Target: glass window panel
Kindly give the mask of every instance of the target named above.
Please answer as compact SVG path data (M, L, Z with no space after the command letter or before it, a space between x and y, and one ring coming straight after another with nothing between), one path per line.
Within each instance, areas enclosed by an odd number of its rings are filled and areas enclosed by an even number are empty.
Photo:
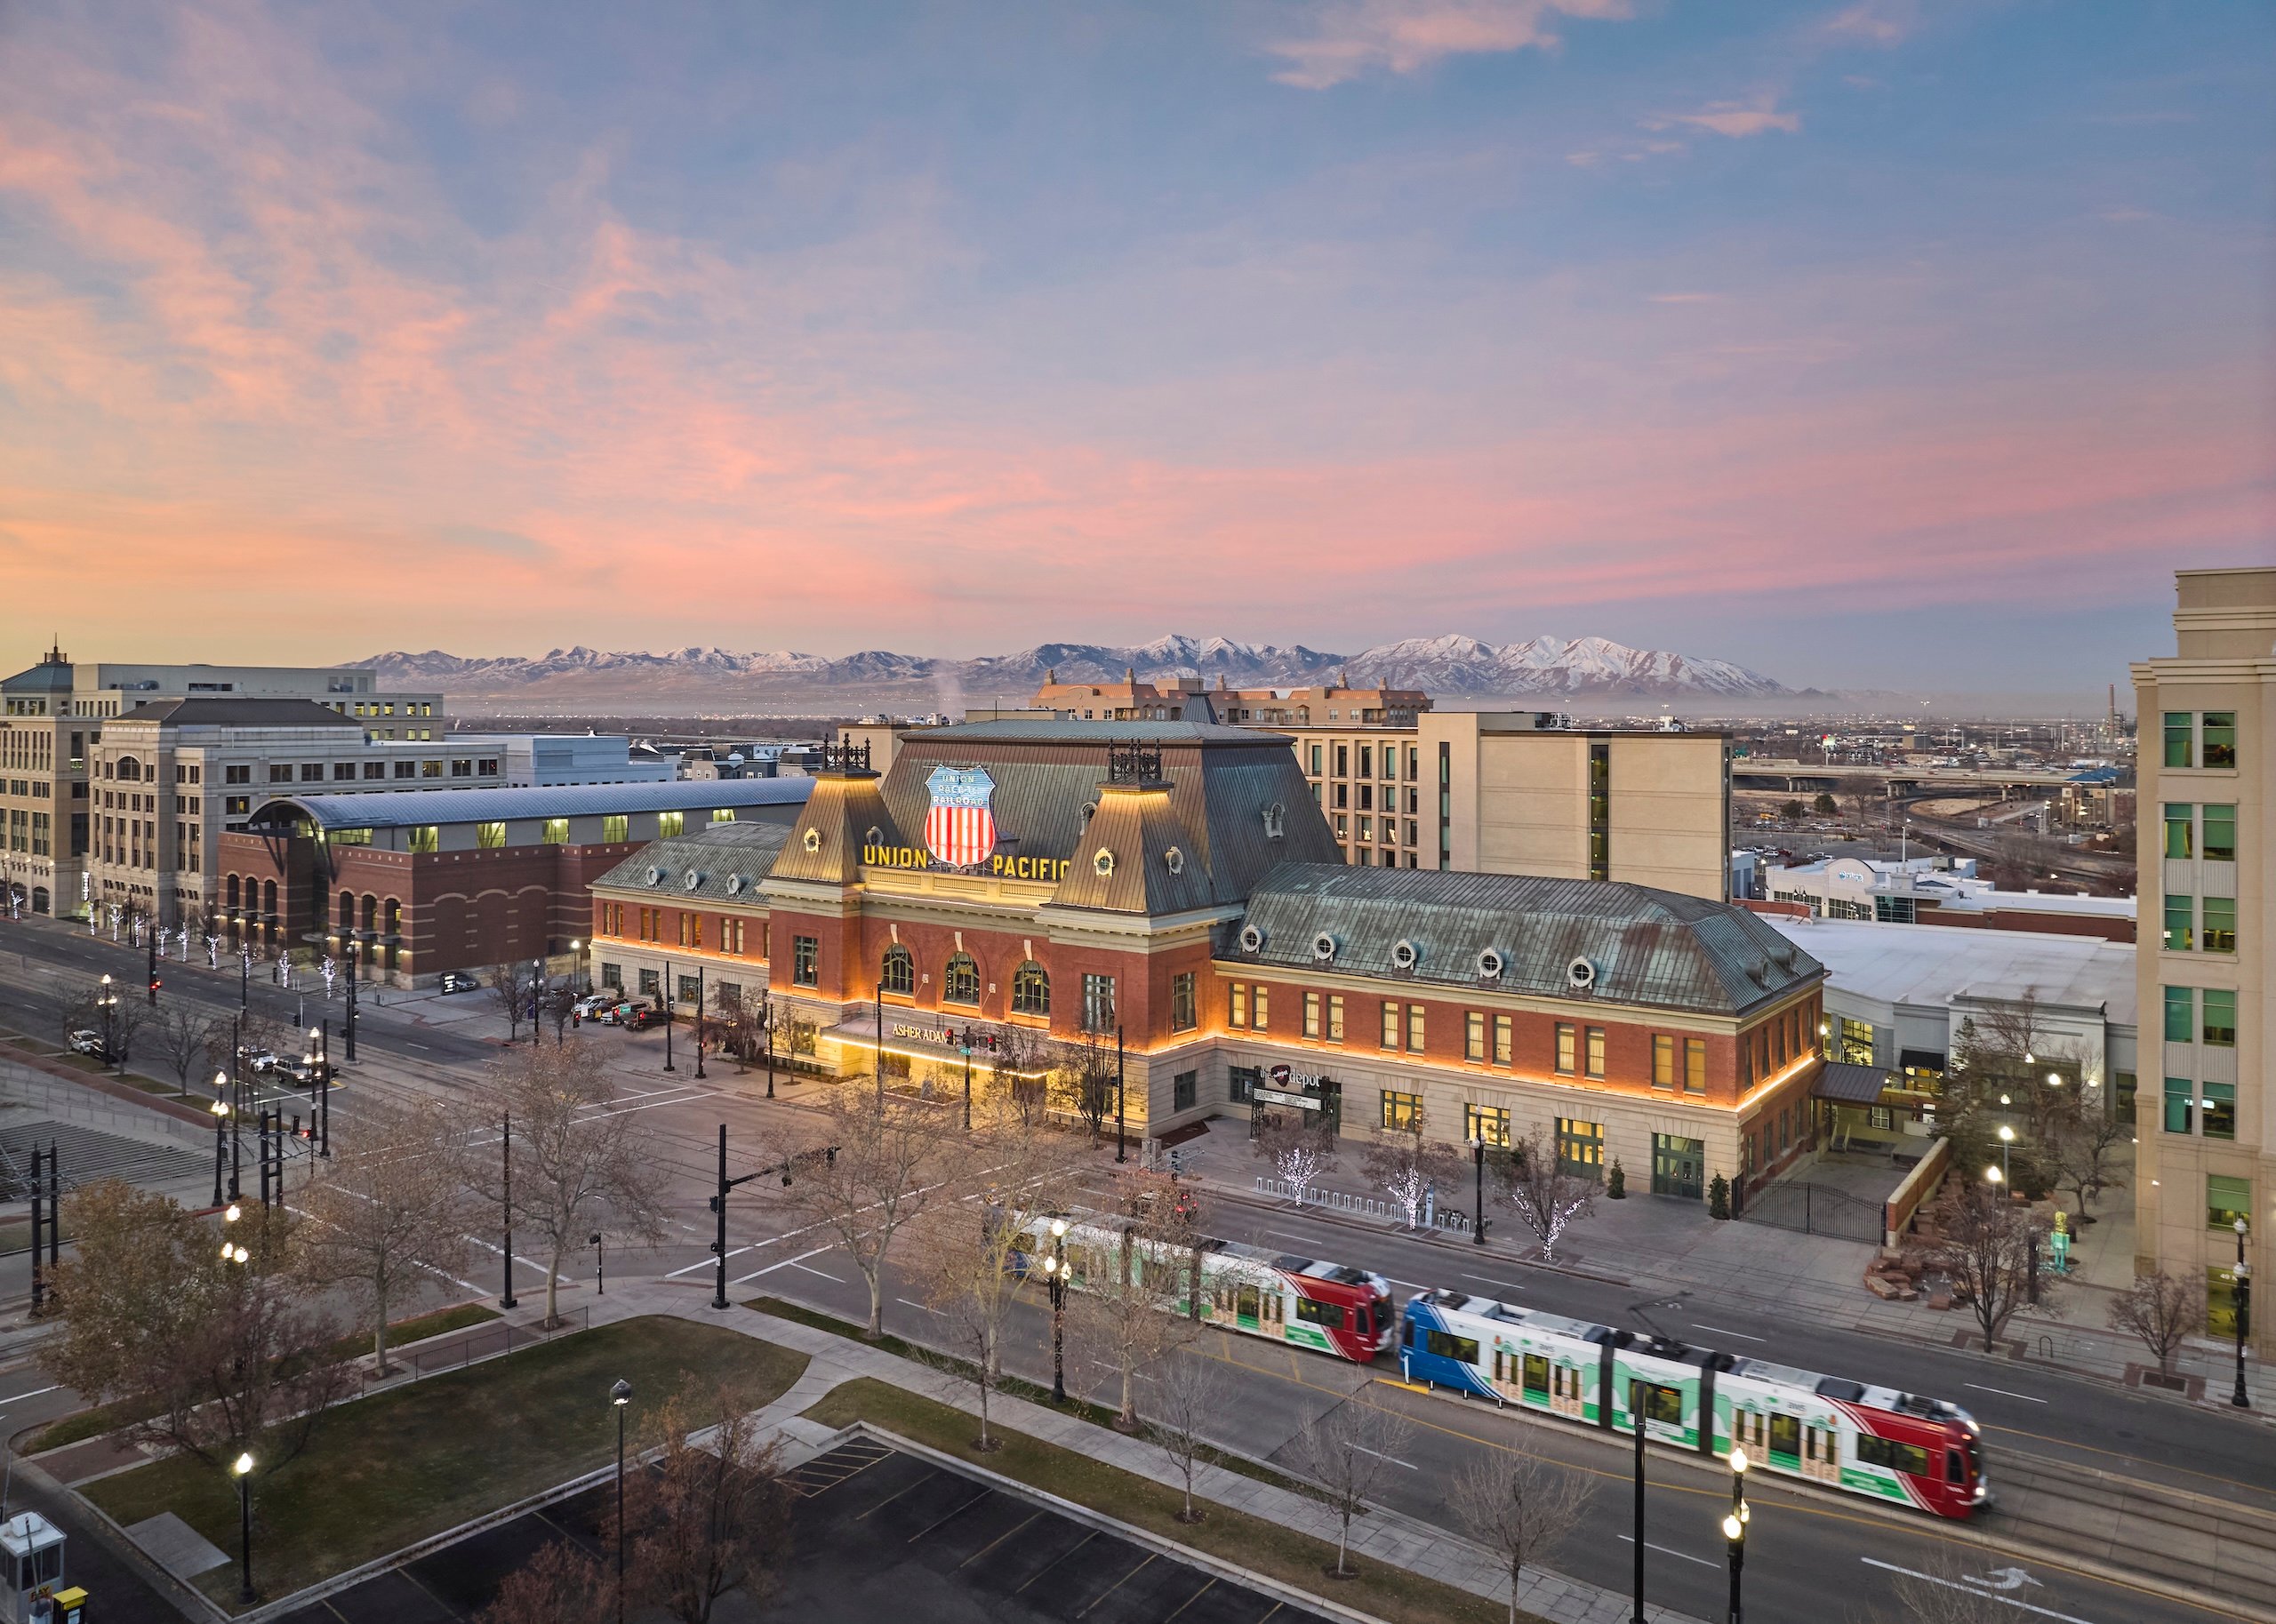
M2201 995L2203 1013L2202 1041L2208 1046L2234 1047L2236 1039L2237 992L2230 989L2205 989Z
M2194 988L2169 987L2164 988L2164 1038L2166 1042L2184 1044L2195 1041Z
M2193 948L2193 897L2168 893L2164 901L2164 948L2172 951L2188 951Z
M2164 837L2163 854L2166 858L2185 860L2195 856L2194 833L2194 806L2190 804L2167 804L2164 809Z
M2194 1092L2193 1082L2189 1079L2167 1077L2164 1084L2164 1107L2163 1127L2168 1133L2188 1134L2193 1132Z
M2193 713L2163 713L2164 765L2168 767L2189 768L2195 765L2193 748Z
M2250 1218L2250 1185L2248 1180L2209 1173L2206 1178L2208 1228L2232 1229L2238 1220Z
M2236 860L2235 807L2233 804L2208 804L2201 808L2201 848L2203 856L2207 860L2232 861Z
M2230 768L2235 765L2236 713L2228 711L2203 712L2200 736L2202 764L2206 768Z
M2232 1085L2209 1084L2201 1084L2201 1129L2205 1138L2233 1140L2235 1137L2235 1090Z
M2232 954L2237 951L2236 926L2237 905L2235 898L2207 897L2202 900L2202 925L2200 938L2202 950L2210 953Z

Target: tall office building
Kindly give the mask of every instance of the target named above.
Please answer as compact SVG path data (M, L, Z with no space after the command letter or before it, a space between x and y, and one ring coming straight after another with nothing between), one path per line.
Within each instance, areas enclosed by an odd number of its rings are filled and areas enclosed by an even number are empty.
M2247 1221L2247 1258L2264 1282L2276 1252L2265 1237L2276 1220L2276 1121L2272 1119L2267 1038L2276 1005L2267 971L2272 912L2270 812L2276 792L2276 568L2179 572L2176 655L2133 664L2140 728L2140 985L2144 1070L2153 1053L2162 1065L2156 1088L2141 1077L2136 1180L2136 1268L2206 1280L2212 1332L2232 1335L2238 1219ZM2268 1347L2270 1316L2262 1314L2256 1340Z

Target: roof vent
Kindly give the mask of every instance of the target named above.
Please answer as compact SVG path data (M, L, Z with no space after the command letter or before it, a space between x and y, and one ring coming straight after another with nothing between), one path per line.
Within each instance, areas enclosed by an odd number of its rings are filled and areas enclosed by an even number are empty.
M1489 947L1479 951L1475 961L1477 972L1483 979L1500 980L1504 969L1504 959L1498 950Z
M645 883L652 887L659 885L663 882L664 871L661 867L652 865L646 869Z
M1312 939L1311 948L1315 960L1323 963L1332 962L1335 956L1337 949L1336 939L1330 933L1322 931Z
M1081 818L1085 827L1093 819L1098 810L1096 802L1085 802L1081 808Z
M1419 960L1419 950L1411 940L1403 939L1394 944L1391 949L1391 959L1395 967L1404 972L1414 969Z
M1265 932L1256 924L1247 924L1243 926L1238 935L1238 942L1242 952L1252 955L1261 953L1265 946L1267 939Z
M706 876L701 871L691 868L685 872L684 880L685 888L691 892L697 891L702 884Z
M1277 840L1283 837L1285 809L1282 804L1276 802L1264 808L1262 813L1265 835L1268 839Z
M1588 957L1576 956L1569 962L1567 972L1568 985L1577 991L1592 991L1599 976L1598 967Z
M729 895L740 895L746 884L746 877L741 875L734 875L730 876L726 883L726 890Z
M1163 855L1164 865L1169 874L1175 876L1182 875L1185 863L1184 855L1180 848L1174 845L1166 849Z

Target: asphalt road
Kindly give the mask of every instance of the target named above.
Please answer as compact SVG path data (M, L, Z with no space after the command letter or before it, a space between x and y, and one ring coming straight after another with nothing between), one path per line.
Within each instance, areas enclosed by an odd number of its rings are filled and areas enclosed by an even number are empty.
M2240 1498L2276 1498L2276 1468L2261 1427L2032 1367L1797 1321L1761 1304L1687 1300L1647 1311L1659 1329L1708 1344L1959 1401L1987 1425L1994 1486L2003 1450L2027 1451ZM1543 1452L1599 1486L1588 1525L1551 1564L1618 1591L1629 1585L1629 1465L1619 1441L1401 1389L1324 1358L1211 1332L1203 1344L1238 1384L1220 1442L1263 1459L1281 1458L1306 1420L1358 1391L1414 1424L1386 1498L1401 1511L1443 1520L1445 1484L1460 1461L1484 1449L1523 1446ZM1891 1569L2002 1574L2016 1619L2157 1624L2233 1616L1983 1551L1927 1518L1807 1500L1759 1484L1746 1572L1751 1616L1812 1624L1895 1612ZM674 1220L664 1245L609 1256L610 1276L676 1276L699 1292L710 1281L709 1198L719 1124L728 1124L733 1173L761 1164L805 1117L791 1101L818 1086L781 1083L777 1103L761 1100L762 1078L717 1065L699 1082L682 1042L672 1074L662 1072L663 1035L585 1029L615 1055L628 1100L653 1133ZM1222 1201L1207 1220L1213 1232L1375 1268L1407 1289L1451 1284L1613 1324L1635 1324L1633 1292L1504 1260L1479 1267L1465 1244L1358 1230L1316 1216ZM443 999L392 993L363 1007L361 1058L334 1097L334 1133L352 1132L363 1100L413 1092L462 1098L501 1052L504 1022L485 994ZM1652 1597L1703 1618L1718 1615L1726 1584L1718 1524L1728 1479L1677 1456L1652 1458L1647 1580ZM847 1260L795 1234L756 1184L730 1201L730 1276L735 1300L769 1292L861 1318L868 1298ZM106 970L139 992L142 954L52 925L0 924L0 1018L37 1032L56 1029L65 1001ZM163 996L225 1014L237 1006L237 976L169 963ZM1014 1367L1047 1380L1047 1339L1039 1313L1022 1327ZM888 1324L921 1338L926 1315L905 1285L887 1292ZM561 1288L571 1308L592 1288L590 1256L564 1260ZM255 976L252 999L288 1021L295 1001ZM517 1257L515 1290L525 1295L542 1284L547 1261Z

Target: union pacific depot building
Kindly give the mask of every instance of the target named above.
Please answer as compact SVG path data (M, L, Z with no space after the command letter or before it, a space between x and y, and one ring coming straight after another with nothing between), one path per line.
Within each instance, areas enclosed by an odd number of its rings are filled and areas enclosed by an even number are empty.
M832 745L797 817L777 826L729 822L651 843L593 883L592 962L596 982L715 1008L720 985L815 1027L814 1057L827 1072L961 1076L960 1032L1017 1027L1055 1040L1123 1045L1124 1108L1132 1132L1161 1137L1214 1116L1247 1116L1259 1099L1357 1133L1417 1124L1433 1139L1503 1143L1537 1126L1555 1133L1564 1160L1592 1171L1619 1159L1635 1188L1697 1199L1717 1172L1749 1186L1800 1154L1812 1139L1823 968L1759 918L1721 902L1624 883L1346 865L1286 737L1252 729L1170 721L1002 720L910 732L882 774L862 746Z

